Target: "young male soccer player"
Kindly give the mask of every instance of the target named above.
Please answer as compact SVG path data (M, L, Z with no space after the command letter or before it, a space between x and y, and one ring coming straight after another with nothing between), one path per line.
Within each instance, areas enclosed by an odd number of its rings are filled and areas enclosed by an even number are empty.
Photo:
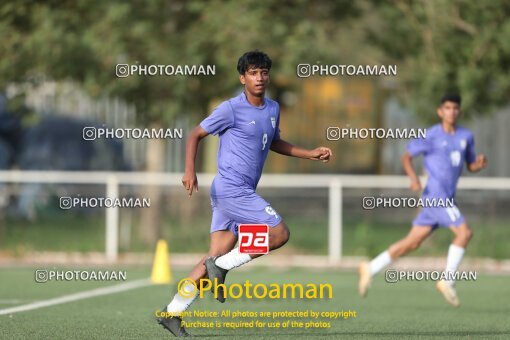
M455 197L456 186L465 162L470 172L476 172L486 167L487 161L483 154L476 156L474 148L474 138L472 132L456 124L461 113L460 109L461 99L459 95L446 95L442 98L437 112L442 122L427 129L426 138L412 140L408 145L407 152L401 157L404 168L411 181L411 189L418 192L422 189L419 179L412 166L412 158L423 154L428 177L427 183L422 195L422 199L451 199ZM472 232L458 208L454 207L424 207L413 222L413 227L407 236L393 244L385 251L369 262L361 262L359 269L359 292L361 296L366 296L369 287L373 276L396 259L418 248L423 241L439 226L450 228L454 234L454 239L449 248L445 272L447 280L438 281L436 286L448 303L454 306L460 305L454 286L454 280L449 280L457 270L464 254L466 247L472 236Z
M210 134L219 135L220 143L217 159L218 165L218 173L211 186L211 195L212 216L209 253L192 270L189 277L197 282L207 276L213 282L223 283L228 271L244 264L261 255L240 253L238 248L234 248L238 238L238 224L265 224L269 225L269 251L274 250L284 245L289 240L289 230L279 214L261 197L255 191L269 150L288 156L328 162L333 154L329 148L324 147L308 150L295 146L281 139L279 126L280 112L278 103L264 96L270 79L269 74L272 62L265 53L258 51L250 51L240 57L237 67L240 81L244 86L243 93L220 104L211 114L192 130L187 140L185 171L182 182L189 195L198 190L198 185L195 169L195 158L200 140ZM191 283L183 288L188 293L194 292L189 298L177 294L164 310L175 314L185 311L198 295ZM178 317L160 318L157 321L176 336L188 336L187 332L181 325L182 320ZM224 303L223 290L218 289L218 300Z

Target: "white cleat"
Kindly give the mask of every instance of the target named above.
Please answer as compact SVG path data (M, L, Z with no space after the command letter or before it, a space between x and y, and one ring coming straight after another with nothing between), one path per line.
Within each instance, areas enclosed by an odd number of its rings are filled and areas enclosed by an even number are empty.
M449 284L445 281L441 280L437 282L436 286L437 290L441 293L446 301L453 306L456 307L460 306L460 300L458 299L456 291L453 285Z
M361 297L366 297L369 288L371 284L372 278L372 276L369 269L369 263L365 261L364 261L362 262L361 262L358 269L359 273L359 283L358 290Z

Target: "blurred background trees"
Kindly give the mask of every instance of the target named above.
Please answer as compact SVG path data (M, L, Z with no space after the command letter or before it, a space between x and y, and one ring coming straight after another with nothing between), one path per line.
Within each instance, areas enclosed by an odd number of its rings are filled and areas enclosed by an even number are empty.
M333 1L276 1L272 0L222 1L107 1L4 1L0 6L0 30L3 40L0 64L0 87L4 89L9 83L41 81L47 79L76 81L93 96L115 95L135 104L143 123L159 121L190 112L202 114L213 97L229 96L237 86L236 63L238 56L247 50L258 48L270 54L275 61L274 75L275 79L287 77L288 81L276 85L289 86L295 78L295 64L302 62L345 63L376 63L393 62L399 65L399 91L418 113L430 112L430 106L437 103L438 94L448 90L458 90L463 93L466 111L470 114L487 112L489 108L507 103L509 87L510 31L510 3L503 1L474 2L461 0L451 1ZM218 69L215 77L140 77L116 78L114 72L116 63L165 64L216 64Z
M398 0L389 2L373 2L373 21L368 27L367 43L371 44L400 65L399 71L400 93L412 110L423 116L427 116L432 105L437 104L440 93L457 91L463 95L462 107L469 117L491 113L494 109L508 104L510 91L510 38L510 1L438 1L412 1ZM424 119L430 121L430 115Z

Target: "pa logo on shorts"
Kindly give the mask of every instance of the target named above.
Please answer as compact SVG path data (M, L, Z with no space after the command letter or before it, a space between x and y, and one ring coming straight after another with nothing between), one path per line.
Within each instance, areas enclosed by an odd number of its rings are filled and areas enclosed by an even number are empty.
M275 219L278 219L278 216L276 212L271 206L267 206L265 209L266 213L270 215L275 216Z
M258 254L267 254L269 251L269 247L268 243L269 239L268 232L269 234L269 226L264 224L240 224L239 227L239 253Z

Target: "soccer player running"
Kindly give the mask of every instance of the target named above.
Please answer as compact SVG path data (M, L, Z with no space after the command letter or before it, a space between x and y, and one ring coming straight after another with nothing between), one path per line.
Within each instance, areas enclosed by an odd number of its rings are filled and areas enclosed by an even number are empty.
M222 103L205 119L192 130L187 140L186 151L185 171L182 182L189 196L199 189L195 169L195 159L199 143L202 139L210 134L219 136L220 142L217 158L218 172L211 186L212 219L210 233L210 245L208 255L202 258L188 276L198 284L200 279L207 277L213 282L224 283L227 272L232 269L243 265L262 254L251 254L241 253L236 245L238 238L238 225L243 224L267 224L269 228L269 251L275 250L284 245L289 239L289 230L279 214L255 191L269 150L283 155L325 162L330 160L332 153L328 147L321 147L311 150L304 149L293 145L280 138L280 111L278 103L264 96L270 80L271 59L264 53L259 51L252 51L246 53L239 58L237 66L240 81L244 86L244 90L241 94ZM177 314L186 310L196 298L198 293L191 282L182 288L187 294L176 294L163 311ZM168 318L159 318L157 321L176 336L188 336L180 317L175 316ZM219 285L217 300L224 302L223 290Z
M440 199L445 202L454 198L458 179L462 172L465 162L470 172L476 172L486 167L488 159L482 154L476 156L474 148L474 137L470 130L457 125L460 114L461 97L455 94L442 96L437 112L442 122L427 129L426 138L414 139L408 144L407 151L402 158L403 166L411 181L411 191L421 191L422 187L414 169L412 165L412 159L420 155L424 155L424 164L428 174L428 180L422 195L423 200ZM454 233L454 238L449 248L444 276L448 279L438 281L436 287L448 303L454 306L459 306L460 302L457 296L453 279L463 257L466 248L472 236L472 232L456 205L451 207L427 207L423 208L413 222L412 228L407 236L393 244L386 250L369 262L362 262L359 267L359 292L362 297L366 296L369 287L373 276L398 258L418 248L423 241L439 226L449 228Z

